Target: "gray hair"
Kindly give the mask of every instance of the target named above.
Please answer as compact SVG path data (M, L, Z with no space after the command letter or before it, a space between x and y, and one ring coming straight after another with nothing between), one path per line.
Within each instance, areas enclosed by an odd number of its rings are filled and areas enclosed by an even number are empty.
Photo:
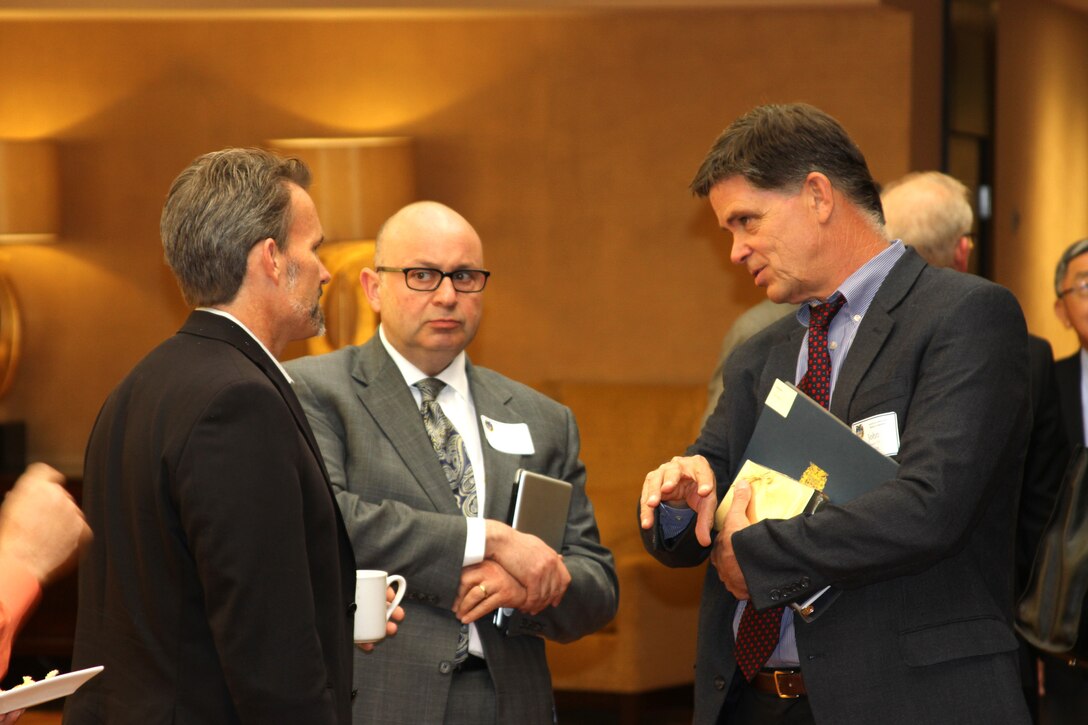
M693 193L704 198L718 182L739 175L753 186L764 190L791 191L798 189L810 172L821 172L861 211L879 226L884 220L879 192L862 153L836 119L809 104L796 103L784 105L762 105L735 120L719 136L705 157L690 186Z
M168 193L161 218L160 227L165 259L175 276L186 302L192 306L208 306L228 303L235 298L245 276L248 253L261 240L272 238L281 250L286 249L290 219L290 182L307 189L311 174L303 162L294 158L282 158L261 149L232 148L200 156L175 179Z
M1055 277L1055 293L1059 298L1061 295L1061 286L1067 273L1070 262L1075 258L1087 252L1088 252L1088 237L1075 242L1066 249L1060 258L1056 268Z
M940 267L952 267L956 244L962 237L971 233L973 218L969 189L957 179L938 171L913 172L885 186L882 196L885 211L887 236L891 239L899 238L912 247L930 264ZM895 203L896 197L911 193L915 194L905 202Z

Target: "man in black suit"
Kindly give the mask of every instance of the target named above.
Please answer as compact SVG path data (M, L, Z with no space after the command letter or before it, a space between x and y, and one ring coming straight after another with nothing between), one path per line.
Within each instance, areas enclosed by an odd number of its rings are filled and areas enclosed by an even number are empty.
M1056 362L1055 369L1059 389L1065 430L1071 445L1085 445L1088 441L1086 437L1084 396L1088 390L1086 379L1088 372L1088 239L1081 239L1068 247L1059 259L1055 274L1055 312L1066 328L1074 329L1081 347L1075 353ZM1069 725L1082 722L1088 709L1088 670L1082 666L1072 667L1056 658L1044 657L1044 689L1040 704L1041 721L1049 725Z
M646 475L639 507L643 541L651 553L669 566L693 566L710 559L702 596L695 690L696 725L720 723L886 723L951 722L983 725L1028 723L1028 712L1019 687L1016 640L1013 634L1013 526L1028 429L1026 328L1018 303L1008 291L981 278L929 266L914 252L886 239L878 191L860 151L836 121L811 105L762 106L733 121L709 151L691 187L708 198L721 226L732 234L732 261L743 264L771 300L803 304L796 317L782 319L740 346L727 363L723 396L691 449ZM899 462L898 474L846 504L829 503L813 515L749 523L745 511L752 489L741 480L720 532L712 536L714 509L743 462L742 454L775 379L783 379L828 396L830 412L848 424L866 421L867 441ZM827 586L833 590L806 620L775 608L811 598ZM746 630L746 619L766 627Z
M188 303L196 308L179 332L150 352L114 390L100 412L87 447L84 477L84 508L96 538L80 568L79 605L73 667L103 664L105 671L68 699L65 723L350 723L354 558L313 433L276 356L288 341L309 337L324 328L318 300L329 275L316 254L324 235L308 192L309 172L301 162L253 149L230 149L200 157L177 177L168 195L160 224L165 255Z

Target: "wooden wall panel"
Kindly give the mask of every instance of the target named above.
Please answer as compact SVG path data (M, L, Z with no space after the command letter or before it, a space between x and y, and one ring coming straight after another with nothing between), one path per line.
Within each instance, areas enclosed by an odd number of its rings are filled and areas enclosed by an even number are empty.
M1010 0L1001 2L998 29L998 77L995 212L995 280L1011 288L1023 305L1030 330L1049 339L1058 357L1070 355L1079 347L1074 333L1065 330L1054 314L1054 270L1061 253L1074 241L1088 236L1088 73L1088 15L1045 0Z
M271 18L3 19L0 27L0 137L50 137L60 142L64 234L55 246L0 249L0 261L20 296L26 316L26 356L12 392L0 403L0 418L28 421L30 455L78 471L87 434L104 396L138 358L177 327L187 312L161 257L156 226L163 196L174 175L199 153L231 145L257 145L270 138L318 135L403 134L415 137L419 194L451 204L477 226L484 240L488 266L493 270L482 331L471 352L477 361L524 380L696 383L709 375L722 334L736 315L761 297L744 273L730 266L727 242L704 202L692 198L685 186L714 137L732 118L760 102L806 100L838 116L858 141L880 180L906 173L911 156L910 15L890 8L844 8L640 10L577 12L433 14Z

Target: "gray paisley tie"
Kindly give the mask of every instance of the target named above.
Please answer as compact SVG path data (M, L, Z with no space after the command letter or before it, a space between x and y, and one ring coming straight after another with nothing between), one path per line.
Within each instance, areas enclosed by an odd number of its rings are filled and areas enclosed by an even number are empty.
M446 384L435 378L426 378L414 384L422 393L421 414L425 428L447 478L459 507L466 517L476 517L478 512L477 497L472 465L468 457L464 441L438 404L436 398ZM463 662L468 657L469 625L462 625L454 659L455 664Z

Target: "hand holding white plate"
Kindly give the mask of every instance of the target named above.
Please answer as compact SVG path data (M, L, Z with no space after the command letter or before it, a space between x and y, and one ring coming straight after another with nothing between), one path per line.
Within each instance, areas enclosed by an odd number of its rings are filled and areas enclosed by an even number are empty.
M85 682L103 671L104 666L97 666L72 672L36 682L32 684L18 686L0 693L0 714L29 707L69 695Z

